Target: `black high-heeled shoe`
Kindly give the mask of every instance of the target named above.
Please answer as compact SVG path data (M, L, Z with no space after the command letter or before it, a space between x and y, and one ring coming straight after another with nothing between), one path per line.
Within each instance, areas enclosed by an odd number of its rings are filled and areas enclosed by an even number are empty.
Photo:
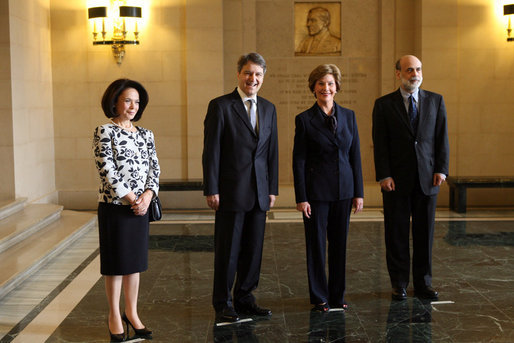
M122 342L126 341L125 332L124 332L120 334L115 334L111 333L110 329L109 328L110 338L111 338L111 342Z
M129 328L129 324L131 326L135 333L137 338L152 339L152 331L145 327L141 329L136 329L132 323L130 322L125 313L123 313L122 318L122 320L126 323L127 329L127 335L130 336Z

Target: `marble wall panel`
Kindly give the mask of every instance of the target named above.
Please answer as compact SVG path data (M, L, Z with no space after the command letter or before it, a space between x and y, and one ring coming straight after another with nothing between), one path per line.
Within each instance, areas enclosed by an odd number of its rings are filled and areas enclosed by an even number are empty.
M3 181L0 185L0 200L11 200L15 198L14 175L14 151L12 125L13 121L12 106L11 79L11 64L10 41L10 34L5 34L0 36L0 156L3 162L0 167L0 174L3 175ZM0 4L0 30L5 33L9 32L9 1L2 1Z
M514 100L511 95L513 90L513 46L506 42L502 14L499 7L486 0L472 0L457 3L458 10L455 14L455 1L443 2L423 1L423 56L425 81L434 74L435 79L423 83L449 100L448 115L451 127L450 136L452 163L450 170L452 175L468 175L489 176L514 175L514 147L512 111ZM468 205L496 206L501 205L513 205L512 190L481 189L470 192L468 199ZM448 21L447 24L433 25L431 19L439 12L444 17L453 12L457 20ZM427 67L434 72L429 74Z
M39 1L35 3L30 1L9 1L9 23L11 66L12 112L12 125L15 197L27 197L29 201L33 201L55 192L54 140L52 90L51 45L49 23L50 1Z

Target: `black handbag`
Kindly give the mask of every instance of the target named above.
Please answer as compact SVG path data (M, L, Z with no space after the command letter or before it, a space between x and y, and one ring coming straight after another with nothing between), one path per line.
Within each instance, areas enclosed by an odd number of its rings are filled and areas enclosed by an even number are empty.
M149 212L149 220L150 222L157 221L161 220L162 216L162 208L161 203L159 197L158 198L157 196L152 199L148 210Z

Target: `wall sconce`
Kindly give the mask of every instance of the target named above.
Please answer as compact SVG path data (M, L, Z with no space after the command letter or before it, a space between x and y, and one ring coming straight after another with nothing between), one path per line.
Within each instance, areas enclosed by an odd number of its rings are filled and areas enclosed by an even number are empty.
M88 8L88 19L92 22L93 30L93 45L111 45L114 57L118 65L121 65L125 52L125 44L135 45L139 45L138 18L142 18L141 11L141 7L129 6L123 6L115 5L110 8L106 7L94 7ZM133 35L133 41L127 38ZM109 38L107 36L108 32L112 34ZM101 41L98 36L101 32ZM101 28L100 32L97 31ZM131 34L128 34L130 30Z
M511 27L511 15L514 14L514 4L510 4L508 5L504 5L504 15L508 15L509 16L508 18L507 37L507 41L510 42L514 41L514 37L511 37L512 28Z

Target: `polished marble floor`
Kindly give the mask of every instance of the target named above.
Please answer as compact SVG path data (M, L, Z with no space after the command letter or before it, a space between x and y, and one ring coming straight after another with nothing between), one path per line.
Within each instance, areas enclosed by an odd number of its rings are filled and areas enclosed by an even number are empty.
M270 213L266 233L260 285L255 294L260 305L272 309L274 316L265 320L254 320L226 326L215 326L214 312L210 304L213 268L212 224L213 216L211 212L186 212L165 214L164 221L152 225L149 270L142 274L139 307L140 316L154 332L154 342L514 342L514 210L470 210L465 216L442 210L438 211L433 252L434 286L441 292L438 303L423 302L413 297L411 288L406 302L391 301L389 282L385 264L382 217L380 209L366 211L352 218L347 251L347 298L350 308L347 312L331 312L323 316L310 311L306 273L303 227L298 213L288 210L277 210ZM99 275L96 233L93 229L62 258L71 263L53 262L18 290L0 301L0 342L108 342L106 321L107 307L102 280ZM48 277L56 273L59 269L61 276Z

